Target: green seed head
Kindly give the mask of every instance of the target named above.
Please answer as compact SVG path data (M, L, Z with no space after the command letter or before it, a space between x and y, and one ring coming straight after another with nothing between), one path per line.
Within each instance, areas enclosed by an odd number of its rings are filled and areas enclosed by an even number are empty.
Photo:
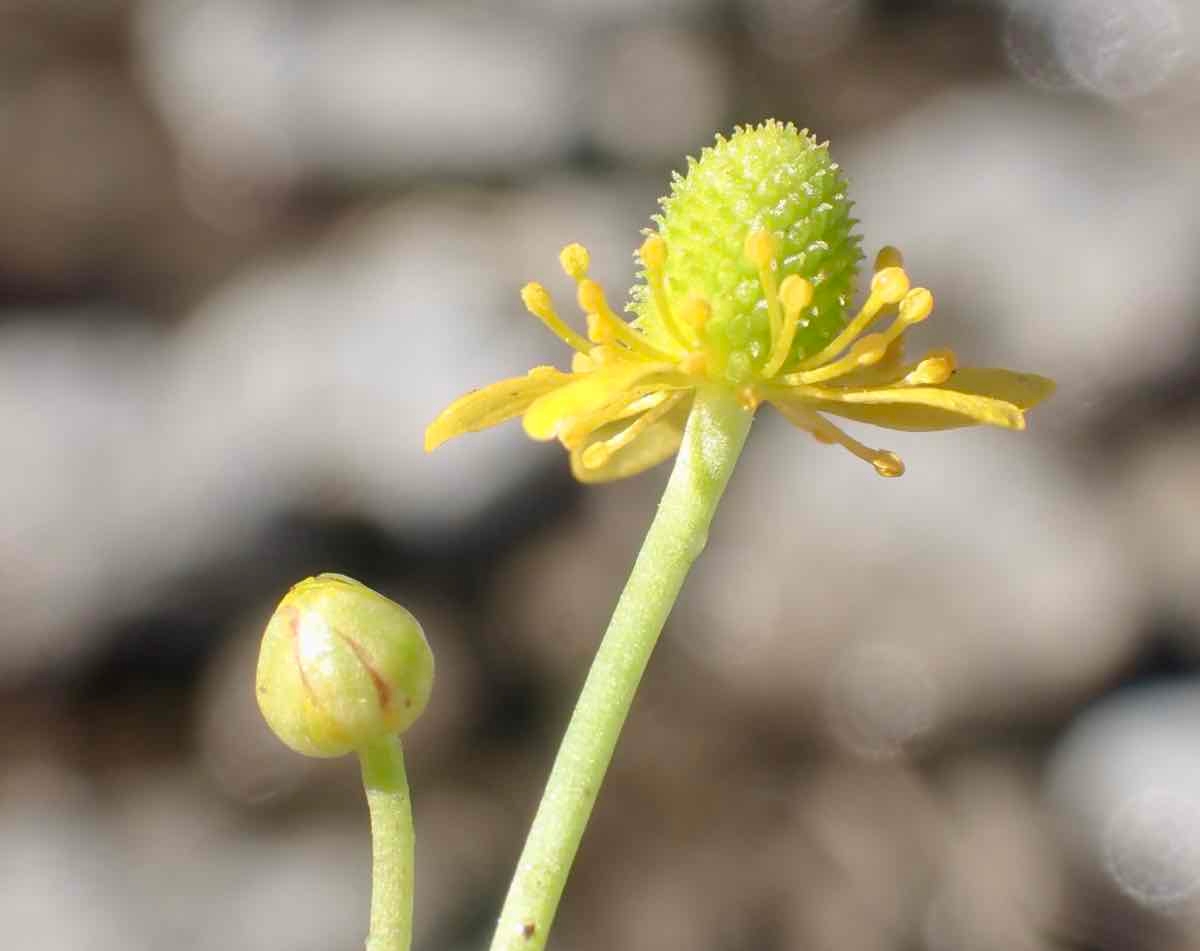
M775 239L773 272L776 286L793 273L810 281L814 297L798 323L788 362L820 350L842 327L861 255L844 179L822 143L791 125L770 120L758 126L737 129L729 139L718 136L715 146L703 149L699 160L689 158L687 175L673 177L671 195L661 200L662 212L653 219L669 251L665 264L666 291L675 307L696 299L704 301L711 312L702 332L719 365L710 369L734 383L751 379L769 358L772 342L767 305L758 268L746 253L746 239L753 232L764 229ZM632 309L638 315L640 327L653 339L663 339L662 323L648 287L634 287Z
M270 619L262 640L257 673L257 698L262 714L279 739L299 753L317 757L339 756L362 748L370 742L406 731L426 707L433 683L434 661L420 624L406 609L349 577L324 573L298 583L285 596Z

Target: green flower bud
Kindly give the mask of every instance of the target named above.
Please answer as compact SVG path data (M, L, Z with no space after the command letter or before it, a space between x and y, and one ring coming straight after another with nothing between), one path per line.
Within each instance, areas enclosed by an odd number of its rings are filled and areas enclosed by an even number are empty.
M433 657L419 622L405 608L347 576L323 573L294 585L278 605L264 632L257 671L257 700L268 725L285 744L306 756L333 757L361 749L379 739L404 732L422 713L430 696L434 673Z

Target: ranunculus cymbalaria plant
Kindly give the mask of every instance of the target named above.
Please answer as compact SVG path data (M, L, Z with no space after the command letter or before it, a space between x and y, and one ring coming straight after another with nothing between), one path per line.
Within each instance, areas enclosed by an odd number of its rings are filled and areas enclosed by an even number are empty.
M577 478L590 484L628 477L676 457L663 497L598 650L563 739L497 925L492 951L535 951L545 945L575 854L650 654L694 560L704 547L713 516L758 410L766 402L821 443L841 446L888 478L903 475L904 465L894 452L864 446L827 417L833 416L899 430L941 430L981 424L1016 430L1025 428L1025 411L1051 394L1054 383L1042 377L999 369L959 368L955 354L943 348L906 361L905 331L931 316L933 295L911 283L898 251L887 246L878 253L862 306L851 314L861 256L844 180L826 145L791 125L770 121L717 138L673 183L638 251L640 270L623 320L589 272L589 253L578 243L563 248L559 263L575 284L585 332L573 328L559 313L544 286L530 282L520 293L527 309L573 351L569 370L542 366L467 394L448 407L427 429L427 451L456 436L520 417L531 438L561 442Z

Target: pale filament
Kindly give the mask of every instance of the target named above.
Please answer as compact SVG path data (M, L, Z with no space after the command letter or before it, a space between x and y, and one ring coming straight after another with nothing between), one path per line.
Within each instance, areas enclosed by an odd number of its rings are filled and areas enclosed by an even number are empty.
M618 451L636 439L668 413L683 399L686 394L679 392L671 394L640 416L629 425L608 439L594 444L585 449L582 455L582 462L585 467L593 469L602 466Z
M811 409L790 403L786 408L786 414L792 422L808 431L821 443L840 445L859 458L870 463L879 475L890 478L903 475L905 468L901 458L891 451L872 449L854 439L838 427Z
M593 431L601 425L632 417L656 407L672 394L665 390L659 390L640 395L636 395L615 412L610 407L575 420L559 435L559 440L563 446L569 449L577 448Z
M872 279L868 297L859 312L827 346L817 353L800 362L799 370L810 370L825 364L841 352L863 333L886 307L900 302L909 291L909 278L901 267L889 266L875 273Z
M590 259L587 249L578 244L571 244L564 247L560 253L560 263L565 273L577 283L577 302L588 318L589 337L597 344L620 343L627 347L631 355L657 361L674 362L674 357L649 343L642 334L631 327L612 311L599 284L587 277Z
M746 239L744 250L745 255L756 267L767 305L772 342L778 340L782 334L783 314L779 299L777 282L774 273L776 248L775 241L770 232L764 229L758 229L751 232Z
M649 235L638 252L646 272L646 277L656 309L668 333L679 346L686 351L697 344L699 340L695 333L689 335L678 321L674 313L667 293L665 281L665 266L668 250L665 240L659 235Z
M549 293L541 284L530 282L523 287L521 293L522 301L529 312L543 322L547 328L577 352L586 356L594 346L591 342L571 328L558 316Z

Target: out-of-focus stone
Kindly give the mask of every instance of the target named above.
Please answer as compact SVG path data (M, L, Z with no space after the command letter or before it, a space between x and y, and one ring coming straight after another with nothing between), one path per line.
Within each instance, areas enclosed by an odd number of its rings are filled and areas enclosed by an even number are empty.
M523 676L534 673L557 684L574 684L598 645L654 510L654 495L661 487L662 475L652 475L590 490L585 494L581 514L534 541L498 567L493 586L491 614L499 620L491 636L504 646L504 653L511 663L525 668Z
M782 899L780 911L781 947L802 947L822 951L849 948L880 951L915 942L919 932L920 901L927 893L948 832L936 801L916 776L895 766L863 767L834 763L819 770L795 789L793 819L774 835L770 847L773 873Z
M1045 936L1057 933L1062 887L1060 862L1054 846L1053 829L1026 764L985 759L976 762L970 759L952 768L946 785L950 800L943 806L947 821L946 847L939 860L923 929L925 945L933 951L994 951L1005 949L1040 951L1046 947Z
M0 52L8 66L0 84L0 210L6 225L0 232L0 275L24 285L54 290L111 277L114 262L136 242L136 226L169 194L171 174L169 159L149 113L137 99L135 89L113 64L72 60L27 31L25 44L11 34L0 41Z
M0 913L3 917L4 941L11 947L41 948L47 951L77 951L81 948L109 951L146 947L139 918L144 908L127 890L128 864L123 846L99 820L98 808L78 778L57 769L6 769L0 791Z
M1200 528L1200 425L1182 421L1175 426L1149 430L1147 444L1128 456L1113 493L1122 517L1123 538L1133 553L1140 578L1158 608L1168 616L1183 620L1195 634L1190 650L1200 650Z
M678 168L686 154L698 154L701 147L711 144L713 133L721 126L728 110L729 67L722 49L705 36L681 31L655 31L642 29L613 37L598 58L599 78L588 87L590 106L586 111L592 122L592 134L601 149L625 162L664 164Z
M841 737L847 724L860 732L854 747L881 744L884 752L922 736L961 728L976 719L1021 719L1044 714L1099 683L1132 648L1140 597L1104 502L1089 497L1065 470L1035 444L1011 433L977 431L928 435L871 432L865 436L900 452L910 467L903 479L882 484L866 465L774 421L756 428L749 450L732 483L708 544L671 622L668 637L718 674L745 705L770 716L782 728L811 729L813 713L822 708Z
M561 158L577 135L568 48L537 22L497 16L464 4L393 5L368 0L331 6L294 3L289 0L205 0L201 3L157 0L144 6L137 37L145 77L176 138L194 160L284 182L298 178L367 179L512 171Z
M632 280L631 254L643 208L626 190L564 180L509 198L468 192L405 203L346 220L315 247L263 263L209 297L177 335L166 337L110 320L58 321L52 329L14 321L0 335L0 418L9 458L21 461L0 475L12 512L0 529L0 607L4 608L6 648L0 668L20 676L65 656L107 625L142 610L188 569L246 549L274 514L295 507L361 516L414 539L452 536L545 465L566 465L560 449L530 444L517 424L455 442L428 456L422 449L424 429L446 405L469 389L524 372L538 363L567 364L568 350L522 310L518 292L524 278L539 276L557 290L569 282L555 277L557 248L571 240L585 240L595 248L597 274L620 286Z
M714 5L711 0L591 0L518 0L511 6L534 23L551 23L561 27L585 32L630 25L639 26L686 22L702 22Z
M1125 691L1083 714L1059 744L1050 763L1047 795L1059 814L1066 843L1079 867L1135 908L1175 922L1189 921L1194 942L1200 913L1200 749L1194 740L1200 727L1200 689L1193 683L1141 687Z
M119 316L81 314L78 320L64 320L39 328L33 320L0 327L0 424L8 464L0 468L0 494L6 501L6 515L0 526L0 680L12 680L74 660L119 609L136 608L142 590L140 584L121 585L137 569L138 553L127 521L138 500L128 497L128 473L155 467L149 436L161 337ZM159 531L147 523L147 534Z
M749 29L756 43L782 66L793 69L799 64L835 53L861 30L867 7L865 0L741 0L739 6L743 9Z

